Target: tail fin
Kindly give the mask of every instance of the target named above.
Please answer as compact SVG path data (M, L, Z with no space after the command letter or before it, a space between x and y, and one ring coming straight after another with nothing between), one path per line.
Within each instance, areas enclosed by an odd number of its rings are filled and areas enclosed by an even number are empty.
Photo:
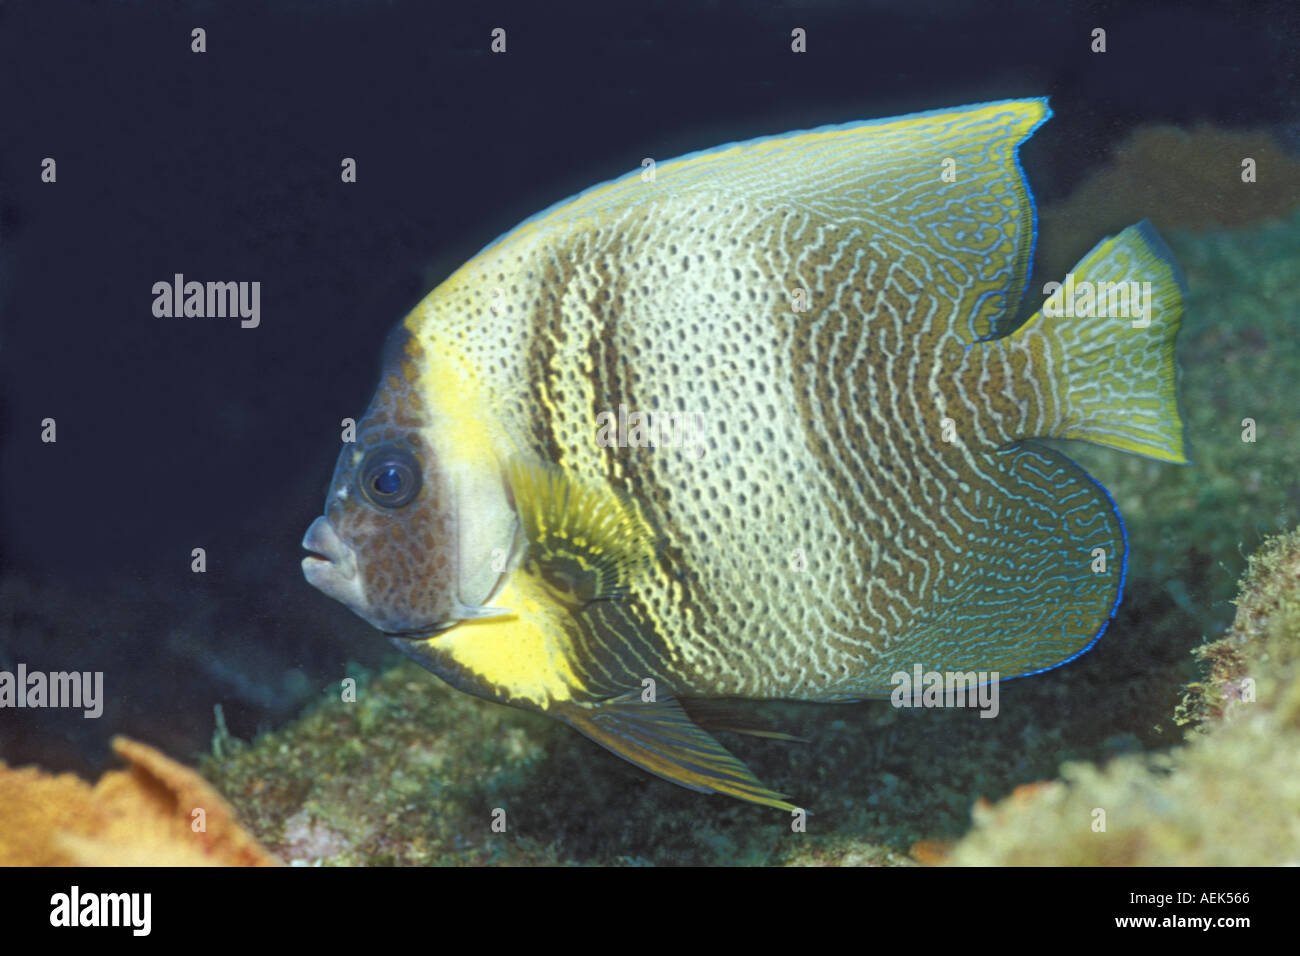
M1059 409L1058 424L1051 437L1078 439L1169 462L1187 463L1182 420L1177 402L1174 344L1182 313L1185 283L1171 252L1148 221L1143 221L1100 243L1077 264L1064 283L1048 297L1042 309L1012 335L1042 334L1048 342L1052 396Z

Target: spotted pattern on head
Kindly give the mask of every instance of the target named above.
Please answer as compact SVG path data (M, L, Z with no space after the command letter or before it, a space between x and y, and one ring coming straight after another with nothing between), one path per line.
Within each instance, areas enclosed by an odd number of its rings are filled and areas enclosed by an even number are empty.
M422 395L413 385L422 355L418 340L399 330L390 342L379 389L365 415L357 424L357 442L345 446L339 457L325 514L342 540L355 551L370 611L366 618L383 630L398 632L425 630L446 620L457 599L457 540L453 489L422 429L428 419ZM388 509L371 502L359 485L369 451L395 445L410 452L421 469L422 481L417 496L403 507Z

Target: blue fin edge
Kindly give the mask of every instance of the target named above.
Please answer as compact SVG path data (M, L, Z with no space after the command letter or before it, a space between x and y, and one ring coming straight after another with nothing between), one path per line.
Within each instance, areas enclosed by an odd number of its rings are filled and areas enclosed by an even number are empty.
M765 135L743 140L737 140L680 155L663 161L665 164L691 159L702 155L794 136L860 128L944 114L962 110L1038 101L1044 105L1044 115L1013 148L1015 167L1024 184L1031 208L1032 226L1030 257L1030 267L1026 271L1026 281L1015 301L1020 301L1028 287L1037 236L1038 221L1036 205L1019 157L1019 148L1045 122L1053 116L1047 96L1010 98L921 111L872 119L835 124L825 124L810 128ZM476 255L481 255L497 246L518 230L551 214L560 208L592 192L641 174L643 170L638 167L631 171L600 182L551 204L540 211L522 220L484 246Z

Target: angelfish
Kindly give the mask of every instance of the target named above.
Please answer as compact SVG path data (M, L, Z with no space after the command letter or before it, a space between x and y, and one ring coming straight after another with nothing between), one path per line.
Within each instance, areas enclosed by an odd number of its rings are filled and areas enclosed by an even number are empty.
M1095 310L1042 309L1014 328L1034 246L1035 214L1017 148L1051 113L1043 98L974 105L739 142L658 164L653 178L634 172L551 207L496 240L432 291L390 337L377 393L340 455L324 511L304 538L307 581L352 609L440 678L470 694L555 716L628 761L686 787L794 810L693 718L725 698L843 701L890 697L892 675L914 669L1032 675L1076 659L1099 639L1120 602L1128 547L1122 521L1109 494L1066 456L1032 438L1078 439L1173 463L1187 462L1175 391L1174 340L1182 310L1182 278L1166 246L1145 221L1103 240L1074 267L1072 283L1141 283L1150 293L1141 322ZM690 414L705 425L701 453L602 435L595 424L622 406L642 412Z

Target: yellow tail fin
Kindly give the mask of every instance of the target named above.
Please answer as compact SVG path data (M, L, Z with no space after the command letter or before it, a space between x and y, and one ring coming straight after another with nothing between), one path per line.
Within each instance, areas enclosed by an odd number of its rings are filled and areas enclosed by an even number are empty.
M1170 251L1148 221L1143 221L1098 244L1048 296L1042 309L1012 335L1042 335L1047 343L1051 397L1058 410L1052 437L1078 439L1169 462L1187 463L1184 429L1177 402L1174 342L1182 315L1184 282Z

